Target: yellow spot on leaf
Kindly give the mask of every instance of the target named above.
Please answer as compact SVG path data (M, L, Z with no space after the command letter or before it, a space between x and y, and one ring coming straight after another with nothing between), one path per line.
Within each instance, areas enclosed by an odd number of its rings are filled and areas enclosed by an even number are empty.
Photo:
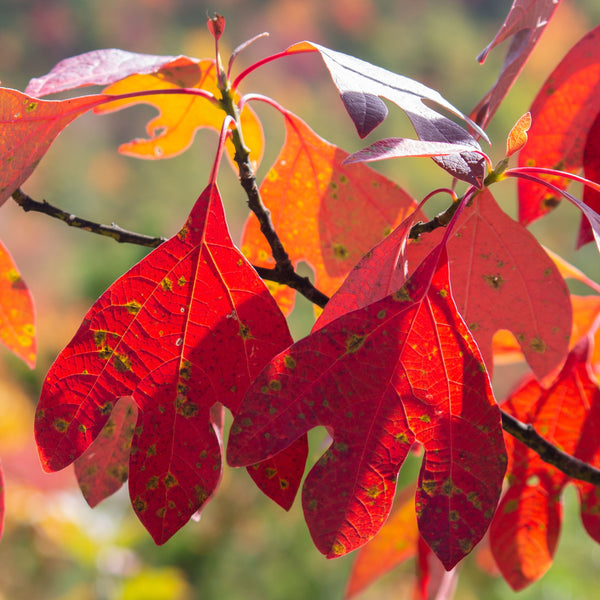
M295 369L297 364L295 359L291 356L287 354L284 358L284 363L287 368L292 370Z
M134 509L137 513L141 513L143 512L147 509L147 505L145 501L138 496L132 503Z
M113 365L118 372L123 372L132 370L130 361L128 356L123 354L113 353Z
M166 291L171 291L173 286L172 281L167 277L165 277L161 282L161 287Z
M178 485L178 482L176 478L170 473L169 473L164 477L163 481L165 488L170 489Z
M280 391L282 387L282 385L280 381L276 380L272 380L270 381L269 382L269 388L274 391Z
M58 432L63 433L68 429L69 424L66 420L58 418L53 421L53 426Z
M408 291L404 285L403 287L393 294L392 298L396 301L405 302L411 302L412 300Z
M135 315L140 311L141 305L139 302L135 301L129 301L125 306L127 310L130 314Z
M334 243L332 247L333 253L335 257L342 260L346 259L349 255L350 253L348 249L343 245L338 243Z
M17 270L15 269L10 269L6 272L6 276L10 283L13 284L18 282L21 281L21 276Z
M546 351L546 345L543 340L537 337L533 338L532 338L529 344L530 347L534 352L543 353Z

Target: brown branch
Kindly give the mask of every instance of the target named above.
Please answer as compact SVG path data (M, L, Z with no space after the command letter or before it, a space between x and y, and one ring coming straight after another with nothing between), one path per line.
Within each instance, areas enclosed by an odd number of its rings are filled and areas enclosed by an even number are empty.
M236 151L234 159L238 167L240 183L245 192L249 209L256 215L262 233L270 246L275 265L274 269L255 268L262 278L284 284L294 289L322 309L330 299L314 286L310 280L297 274L291 261L273 225L270 212L263 203L256 180L255 174L249 159L249 151L244 142L239 119L239 112L229 88L224 88L222 92L221 104L226 113L235 120L235 127L232 131L232 141Z
M555 467L569 477L590 483L596 486L600 486L600 471L587 463L562 451L538 434L532 425L523 423L502 410L502 426L504 430L538 454L543 461Z
M39 201L35 200L18 188L12 195L16 203L26 212L32 211L44 214L60 220L69 226L74 227L100 235L110 237L119 243L128 243L153 248L157 247L167 239L160 237L153 237L138 233L126 230L115 224L105 225L90 221L76 216L60 209L45 201Z

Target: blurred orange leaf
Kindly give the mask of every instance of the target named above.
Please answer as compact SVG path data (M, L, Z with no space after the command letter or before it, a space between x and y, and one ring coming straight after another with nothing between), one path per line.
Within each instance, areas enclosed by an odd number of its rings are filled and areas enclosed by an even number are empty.
M34 369L36 357L35 314L32 295L22 278L9 252L0 241L0 340L30 367Z
M389 518L378 534L359 551L351 571L345 596L346 600L353 597L391 569L416 555L419 536L414 506L415 484L411 484L402 490L395 499L394 508Z
M202 97L183 94L170 94L118 100L96 109L96 113L103 114L129 107L141 103L149 104L157 109L159 114L148 123L146 128L149 139L136 139L122 145L119 149L121 153L139 158L154 159L173 157L185 151L191 144L198 129L207 127L220 131L224 116L223 108ZM138 91L175 89L180 88L198 88L221 97L217 85L215 64L213 60L206 59L196 62L186 57L180 57L154 74L135 74L114 83L103 91L107 94L125 94ZM240 116L245 142L250 150L250 158L257 167L261 159L264 145L262 127L256 115L249 107L245 106ZM233 145L229 141L227 147L229 157L233 160L235 152Z

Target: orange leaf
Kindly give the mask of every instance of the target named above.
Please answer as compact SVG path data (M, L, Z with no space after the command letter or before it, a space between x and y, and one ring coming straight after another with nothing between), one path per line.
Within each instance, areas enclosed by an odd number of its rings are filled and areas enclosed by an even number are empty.
M285 112L286 138L282 151L261 185L262 200L270 210L272 220L281 240L295 265L304 260L314 269L316 286L329 296L336 290L355 263L374 245L392 230L416 205L412 198L395 184L363 164L341 165L348 154L319 137L300 119L291 113ZM261 233L257 219L250 214L242 238L242 251L253 264L270 267L274 266L269 247ZM288 314L293 306L293 294L282 290L283 286L271 286L282 310Z
M413 483L401 491L396 498L393 511L385 524L377 535L359 551L351 572L345 596L346 599L353 597L388 571L416 554L419 535L414 506L414 495L417 487Z
M122 145L119 149L121 153L139 158L156 159L173 157L185 151L191 144L197 130L206 127L220 131L225 114L222 109L205 98L185 94L179 95L167 95L147 96L142 99L138 98L119 100L97 109L96 113L103 114L141 103L151 104L160 113L147 124L148 139L136 139ZM182 88L196 88L211 92L220 98L220 93L217 87L215 64L213 60L206 59L196 62L186 57L180 57L156 73L130 76L107 87L104 92L108 94L123 94L145 90L164 90ZM263 148L263 137L262 128L254 112L248 107L244 107L241 114L241 121L245 142L251 150L250 157L257 166L262 156ZM235 152L232 143L228 142L227 148L229 157L233 160Z
M12 89L0 88L0 207L11 195L31 174L55 138L63 128L80 115L106 101L106 95L93 95L58 101L47 101L37 99Z
M4 245L0 241L0 340L32 369L35 365L36 355L35 320L34 308L32 295L23 280L10 254Z
M507 140L507 152L506 156L508 157L514 154L523 148L527 142L528 138L527 133L532 124L531 114L528 112L522 115L511 130Z

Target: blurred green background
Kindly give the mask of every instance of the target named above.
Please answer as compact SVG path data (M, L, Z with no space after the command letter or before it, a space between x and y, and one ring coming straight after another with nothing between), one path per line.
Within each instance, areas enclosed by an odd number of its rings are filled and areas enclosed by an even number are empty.
M147 251L88 234L38 214L25 214L10 200L1 210L0 237L10 249L37 301L39 354L37 369L31 373L7 352L0 349L0 453L6 473L7 515L5 534L0 544L0 600L26 598L45 600L179 600L198 599L289 600L342 598L353 556L327 562L312 545L298 501L287 514L261 496L244 472L225 469L222 485L198 522L191 522L162 547L156 547L134 517L124 490L91 511L75 487L71 472L47 475L40 470L32 434L33 411L45 372L62 347L68 342L89 306L107 286ZM483 68L474 59L495 34L509 8L510 1L312 0L221 0L216 4L187 0L0 0L0 79L3 86L24 89L29 79L47 72L60 59L94 49L114 47L136 52L213 57L213 46L205 26L207 12L223 14L227 20L221 55L256 34L267 30L271 36L257 42L238 57L237 68L307 38L419 80L436 89L467 114L495 80L506 46L494 51ZM154 235L170 236L177 231L207 181L217 140L214 133L200 131L191 150L169 161L147 162L121 156L115 151L119 144L144 134L145 122L155 114L148 106L101 117L85 115L63 132L23 189L80 216ZM398 109L367 140L359 141L318 56L305 55L270 64L248 78L242 89L270 95L305 119L321 136L351 152L383 136L412 135L408 122ZM529 106L538 88L566 51L600 20L600 4L595 0L564 2L522 75L489 128L494 161L503 157L507 131ZM584 533L579 521L575 496L568 493L563 534L554 566L542 580L518 595L522 599L592 599L600 582L600 550ZM574 252L577 213L566 205L531 228L546 243L597 280L600 276L597 252L592 246ZM448 182L448 176L427 160L405 159L376 165L417 198ZM507 598L513 594L501 579L483 574L469 557L461 575L457 598ZM224 163L219 178L234 241L238 239L246 214L244 196L232 171ZM411 598L413 563L399 567L361 595L361 599ZM284 136L280 117L268 107L257 106L267 137L266 154L258 175L263 175L278 153ZM291 322L295 336L303 335L311 326L312 308L301 300ZM514 188L508 182L497 196L507 211L515 214ZM514 371L499 368L495 383L502 394L514 380ZM401 472L401 482L409 481L419 468L416 459ZM313 437L313 459L321 453L318 431Z

